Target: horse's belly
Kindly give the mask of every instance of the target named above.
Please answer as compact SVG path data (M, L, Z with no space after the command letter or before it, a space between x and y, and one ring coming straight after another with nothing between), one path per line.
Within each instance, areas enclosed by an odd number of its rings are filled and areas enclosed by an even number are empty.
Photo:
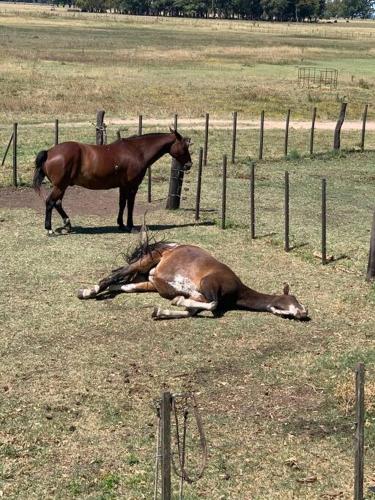
M80 175L74 180L74 184L88 189L97 190L102 190L116 188L120 186L120 182L117 176L107 177L91 177L89 178L85 176Z

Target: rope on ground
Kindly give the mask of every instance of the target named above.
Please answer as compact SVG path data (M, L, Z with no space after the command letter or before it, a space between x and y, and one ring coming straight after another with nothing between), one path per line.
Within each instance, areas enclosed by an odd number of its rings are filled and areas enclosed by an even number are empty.
M175 425L175 436L177 447L177 453L170 452L171 461L174 472L180 479L179 499L182 500L183 496L183 486L185 481L191 484L199 480L203 475L206 467L208 454L207 445L202 419L199 410L195 395L191 392L185 393L176 393L171 395L172 399L172 411L174 415ZM192 473L187 471L186 462L186 441L188 426L189 407L192 408L194 417L198 429L200 448L200 465L198 471L193 477ZM156 443L154 473L154 500L157 500L159 487L159 476L161 456L161 412L160 410L161 400L155 400L153 405L156 412ZM178 414L179 410L176 400L179 399L183 401L183 429L181 434ZM173 455L178 455L178 465L176 465Z
M175 425L176 439L178 451L179 469L177 468L172 456L172 463L175 473L184 481L191 483L198 481L203 475L207 462L208 451L207 450L207 443L202 420L194 393L188 392L189 393L175 394L172 395L172 411L174 412L175 420ZM200 466L194 478L191 473L187 471L186 464L186 439L188 415L189 400L191 401L190 405L192 406L193 412L199 435L200 449ZM185 406L183 414L184 416L183 432L182 437L182 445L181 442L178 418L178 411L176 402L176 398L183 398Z

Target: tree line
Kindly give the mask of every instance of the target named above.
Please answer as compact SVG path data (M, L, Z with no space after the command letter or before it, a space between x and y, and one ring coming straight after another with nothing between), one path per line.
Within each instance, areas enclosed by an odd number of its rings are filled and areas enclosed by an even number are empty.
M54 4L64 5L69 3L69 7L75 7L87 12L106 12L110 11L124 14L162 16L231 19L285 21L315 21L321 18L343 17L348 18L370 18L374 12L374 0L368 0L68 0L52 0ZM50 0L41 0L41 3L50 3Z

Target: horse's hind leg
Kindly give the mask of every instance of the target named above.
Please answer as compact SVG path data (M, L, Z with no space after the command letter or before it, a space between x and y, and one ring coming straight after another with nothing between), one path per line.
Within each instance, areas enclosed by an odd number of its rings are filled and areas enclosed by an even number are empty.
M56 206L56 202L62 198L64 192L61 188L54 186L51 192L47 198L46 201L45 225L48 235L53 235L52 226L52 209Z
M62 192L61 198L56 201L55 206L55 207L57 211L60 215L63 221L64 225L64 229L66 232L70 232L72 228L71 229L71 224L70 219L66 212L65 211L62 206L62 199L65 193L65 191Z
M153 266L155 266L162 256L157 251L155 251L127 266L120 268L114 271L108 276L101 280L98 284L91 288L79 289L77 295L79 299L87 299L94 298L99 294L107 289L112 288L112 291L120 292L139 291L157 291L152 281L146 282L148 273ZM140 276L144 276L144 281L140 283L131 283L132 278L138 275L138 280ZM127 286L128 284L133 286L139 286L139 290L121 289L121 286ZM147 290L142 290L140 285L147 285Z

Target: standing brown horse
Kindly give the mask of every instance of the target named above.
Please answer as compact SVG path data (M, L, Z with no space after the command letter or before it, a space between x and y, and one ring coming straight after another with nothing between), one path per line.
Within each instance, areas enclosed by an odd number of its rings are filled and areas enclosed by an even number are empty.
M284 286L283 294L272 295L260 293L246 286L234 272L226 265L218 261L206 251L196 246L190 245L181 245L174 243L157 242L151 245L147 243L142 244L127 258L129 265L115 270L109 275L92 288L79 289L78 298L87 299L96 297L107 290L111 293L122 293L157 292L161 296L172 301L172 305L185 307L185 311L178 311L164 310L159 307L155 308L153 315L153 319L161 319L182 318L196 315L201 311L211 311L215 316L232 309L241 309L268 312L285 317L301 320L308 320L308 311L293 295L289 295L289 285Z
M133 211L136 193L144 177L148 167L164 155L168 153L180 163L187 172L191 167L191 159L189 151L190 140L181 136L177 131L171 129L170 133L154 133L120 139L109 145L89 145L76 142L67 142L57 145L46 151L40 151L36 158L33 185L38 192L45 176L49 179L53 187L46 201L45 228L49 234L53 234L51 223L52 210L54 207L63 219L65 231L71 231L71 224L69 218L62 206L62 200L68 186L76 185L95 190L116 188L120 188L118 219L119 229L130 232L133 226ZM123 222L123 213L127 202L128 206L127 227Z

